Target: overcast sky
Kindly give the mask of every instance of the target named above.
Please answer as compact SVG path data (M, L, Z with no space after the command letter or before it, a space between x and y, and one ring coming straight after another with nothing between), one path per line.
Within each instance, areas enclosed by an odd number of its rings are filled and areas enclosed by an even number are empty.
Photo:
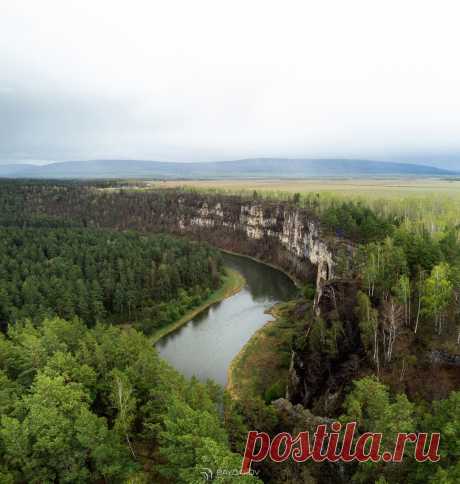
M389 0L317 0L313 1L221 0L106 0L0 0L0 161L123 158L181 161L218 160L260 156L306 157L350 157L437 163L460 168L460 5L459 1Z

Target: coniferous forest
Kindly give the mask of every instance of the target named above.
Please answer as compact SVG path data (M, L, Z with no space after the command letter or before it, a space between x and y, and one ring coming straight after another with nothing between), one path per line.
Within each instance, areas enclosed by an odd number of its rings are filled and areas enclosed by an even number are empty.
M29 319L36 323L48 317L57 316L67 319L80 318L89 325L107 321L120 322L127 321L136 323L147 333L179 318L186 310L198 305L214 289L219 286L221 266L219 253L209 247L165 236L141 236L135 233L124 233L66 228L9 228L0 228L0 292L1 308L0 319L4 322L12 322Z

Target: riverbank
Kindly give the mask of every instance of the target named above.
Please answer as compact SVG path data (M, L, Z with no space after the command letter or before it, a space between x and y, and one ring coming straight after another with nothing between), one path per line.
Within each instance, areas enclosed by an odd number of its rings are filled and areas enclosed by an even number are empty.
M159 329L151 336L152 343L155 344L162 338L184 325L203 311L214 304L223 300L239 292L245 285L246 281L242 274L235 270L229 268L225 268L225 273L223 277L223 282L220 288L215 291L199 306L189 311L178 320Z
M216 247L219 251L232 255L249 259L272 268L286 275L293 283L298 289L302 289L302 284L300 280L295 277L290 273L284 269L274 264L268 262L249 255L220 248Z
M244 394L258 395L268 401L280 397L284 397L286 384L288 376L291 353L290 349L293 332L293 327L284 316L285 311L289 308L291 303L279 303L268 311L275 319L268 322L256 332L242 348L232 361L228 369L226 389L232 397L237 399Z

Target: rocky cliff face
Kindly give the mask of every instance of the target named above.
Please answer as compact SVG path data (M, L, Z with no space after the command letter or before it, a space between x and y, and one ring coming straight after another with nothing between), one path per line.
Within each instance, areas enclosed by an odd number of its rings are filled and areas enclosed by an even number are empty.
M303 276L316 274L316 285L317 291L315 304L317 308L321 297L323 284L332 277L334 269L334 255L332 243L327 241L322 235L319 222L309 211L285 205L266 202L248 202L240 201L235 197L220 199L194 200L190 197L181 196L178 201L177 224L181 232L212 232L229 234L230 238L247 239L255 249L256 253L263 253L262 258L274 262L282 262L282 266L295 275ZM228 245L228 241L221 240L218 245ZM267 249L271 250L271 255Z

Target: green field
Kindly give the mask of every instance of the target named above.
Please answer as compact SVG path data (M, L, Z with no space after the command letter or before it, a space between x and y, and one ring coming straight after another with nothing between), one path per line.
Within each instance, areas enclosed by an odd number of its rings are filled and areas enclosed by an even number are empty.
M433 234L441 232L447 227L460 225L460 178L419 178L355 179L314 179L292 180L184 180L159 182L152 181L147 184L152 188L180 188L218 194L239 194L257 199L284 200L298 198L299 204L308 207L315 206L319 216L329 207L334 204L351 201L361 203L369 207L381 216L397 217L403 219L406 224L421 225Z
M408 178L393 178L388 179L313 179L291 180L200 180L183 180L156 182L149 182L151 186L166 188L179 187L194 188L202 190L215 190L233 192L251 192L256 189L259 193L273 196L287 194L316 192L323 193L333 193L353 197L359 196L373 198L388 198L412 196L418 197L436 194L453 196L460 201L460 178L433 179L429 178L418 179Z

